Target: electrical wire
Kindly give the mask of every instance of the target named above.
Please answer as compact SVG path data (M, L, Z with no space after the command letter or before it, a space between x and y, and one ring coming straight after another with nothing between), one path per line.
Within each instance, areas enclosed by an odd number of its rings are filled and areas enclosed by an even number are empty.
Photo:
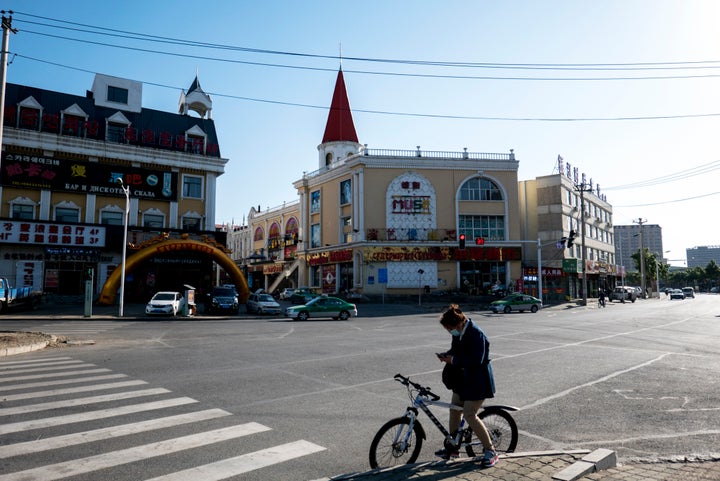
M255 53L311 58L410 65L418 66L500 69L582 71L616 71L620 70L633 71L663 70L712 69L720 68L720 61L706 60L702 61L587 64L552 64L460 62L354 57L345 57L253 48L187 40L128 31L73 22L20 12L15 12L18 14L86 28L69 27L19 19L18 22L53 28L69 30L83 33L167 44ZM434 78L485 80L569 81L650 80L685 79L696 78L711 78L720 76L720 74L650 76L634 77L533 77L483 76L453 75L347 70L351 73L377 75ZM314 67L244 61L167 52L68 37L30 30L22 30L27 33L59 39L151 53L226 62L249 64L270 67L312 70L328 70Z
M628 184L603 188L604 191L634 189L653 186L669 182L673 182L691 177L708 173L720 169L720 160L718 160L685 170L663 176L651 179Z

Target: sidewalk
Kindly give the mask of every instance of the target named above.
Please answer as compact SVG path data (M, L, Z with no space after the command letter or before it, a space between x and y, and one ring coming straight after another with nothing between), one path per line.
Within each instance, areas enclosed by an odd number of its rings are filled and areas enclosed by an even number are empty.
M595 480L610 481L672 481L720 480L720 456L705 458L688 459L684 458L657 460L635 460L611 466L606 464L614 462L614 452L607 450L598 450L588 455L601 451L600 455L612 453L609 457L600 457L597 463L582 461L587 456L579 452L571 453L565 452L519 453L503 456L494 468L482 469L476 461L469 459L450 461L439 461L398 467L385 470L364 472L319 479L313 481L404 481L408 480L423 481L517 481L524 480L545 481Z

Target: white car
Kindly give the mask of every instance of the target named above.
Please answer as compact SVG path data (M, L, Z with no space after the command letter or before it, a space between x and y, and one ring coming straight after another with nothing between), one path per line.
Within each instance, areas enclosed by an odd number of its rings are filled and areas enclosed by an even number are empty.
M249 296L246 305L246 309L248 313L267 314L281 314L281 306L271 295L264 293L254 293Z
M184 298L180 292L168 291L160 291L155 294L148 303L145 310L146 315L167 315L176 316L181 309Z
M284 300L289 300L293 293L294 293L295 289L291 288L286 288L281 291L279 295L279 299Z

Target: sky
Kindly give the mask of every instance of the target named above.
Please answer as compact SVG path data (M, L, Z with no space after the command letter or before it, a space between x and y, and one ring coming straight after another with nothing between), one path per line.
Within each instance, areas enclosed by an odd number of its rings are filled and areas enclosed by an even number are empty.
M298 199L292 183L320 167L317 148L322 139L338 69L342 66L359 141L372 149L410 149L504 153L513 150L519 163L519 181L556 173L558 155L598 185L612 207L615 226L642 222L662 226L664 257L672 265L685 266L686 248L720 244L717 210L720 200L720 37L720 2L713 0L503 0L447 0L286 1L206 0L103 1L1 0L0 10L14 10L7 81L81 96L91 88L95 72L143 82L143 107L176 112L181 89L188 89L197 74L203 90L211 95L222 157L229 160L217 188L216 223L242 224L252 207L272 208Z

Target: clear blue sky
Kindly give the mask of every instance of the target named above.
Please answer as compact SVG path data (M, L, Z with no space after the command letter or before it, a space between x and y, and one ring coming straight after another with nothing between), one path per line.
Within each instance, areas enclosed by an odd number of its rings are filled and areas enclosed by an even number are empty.
M321 142L341 53L342 64L359 140L372 148L438 150L505 153L513 148L520 163L519 180L554 173L559 155L600 186L614 208L614 224L630 224L637 219L662 226L665 255L675 265L683 265L686 247L720 244L718 221L720 145L720 3L714 0L494 1L272 1L98 1L2 0L0 8L15 10L13 25L20 32L11 36L8 81L84 96L97 72L145 82L143 106L176 112L180 89L189 87L197 70L203 90L211 94L222 156L230 160L218 182L217 222L242 222L252 206L273 207L298 199L291 183L318 167L317 145ZM276 54L173 44L170 39L297 54ZM435 65L439 63L503 64L495 67ZM136 34L153 35L164 42L136 41ZM118 34L106 37L86 30ZM388 59L393 63L357 59ZM411 65L397 60L423 61Z

